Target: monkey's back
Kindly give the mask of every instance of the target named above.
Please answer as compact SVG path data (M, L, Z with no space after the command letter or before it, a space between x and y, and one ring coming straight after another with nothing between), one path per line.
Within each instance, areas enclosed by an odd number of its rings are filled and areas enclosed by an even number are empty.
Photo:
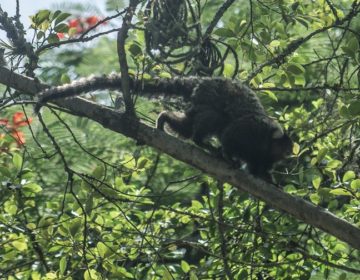
M191 97L191 101L194 109L210 108L216 112L221 112L230 119L235 119L250 115L267 115L258 97L251 89L237 81L233 81L221 78L214 78L210 80L205 79L200 82L195 89Z

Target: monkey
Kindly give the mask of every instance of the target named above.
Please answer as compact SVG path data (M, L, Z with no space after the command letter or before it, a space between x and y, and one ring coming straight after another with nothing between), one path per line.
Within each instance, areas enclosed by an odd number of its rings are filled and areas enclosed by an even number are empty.
M255 176L267 179L269 178L269 172L275 162L283 159L291 153L293 144L289 136L284 132L279 123L267 115L259 99L253 91L241 83L220 78L215 78L212 80L203 80L195 87L191 96L191 106L181 117L173 112L169 112L165 111L159 114L157 121L157 128L163 130L166 124L174 131L184 138L189 138L196 144L207 149L211 152L219 153L218 149L214 148L207 141L208 137L214 136L218 138L221 145L220 149L223 158L234 163L238 160L246 162L250 173Z
M228 160L241 160L246 162L251 173L258 176L268 173L274 163L284 158L291 153L292 141L277 122L267 115L259 99L251 89L239 82L217 77L174 77L169 79L155 78L137 85L135 81L131 80L131 88L142 87L138 94L157 94L166 93L165 96L182 96L186 100L190 101L190 106L181 117L173 112L163 112L158 116L157 128L164 130L166 124L182 137L192 139L194 143ZM35 108L36 114L43 105L54 100L73 97L91 91L102 89L121 89L121 77L115 73L108 76L83 78L70 84L47 89L39 94L38 102ZM221 147L217 148L207 141L210 136L214 136L219 140Z

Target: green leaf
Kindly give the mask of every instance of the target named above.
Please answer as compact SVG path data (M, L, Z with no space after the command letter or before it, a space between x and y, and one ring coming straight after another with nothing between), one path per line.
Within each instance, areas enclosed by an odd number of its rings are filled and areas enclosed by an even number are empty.
M20 171L22 167L23 161L22 156L16 153L13 156L13 163L15 167L18 171Z
M341 280L346 280L347 276L348 275L344 272L342 273L341 274L338 279Z
M92 192L88 198L87 198L85 206L85 210L86 214L90 215L93 209L94 195Z
M62 33L67 33L69 29L68 25L64 23L60 23L60 24L55 26L54 29L55 32Z
M266 94L269 98L277 102L278 101L277 97L272 91L268 90L263 90L262 93Z
M97 270L91 269L87 269L84 273L84 279L87 280L98 280L102 279L100 275L95 271Z
M24 251L28 249L27 242L24 241L26 240L21 239L20 240L16 240L11 243L16 249L20 251Z
M4 208L5 212L11 215L16 215L18 207L17 209L17 206L12 202L14 201L9 200L4 203Z
M334 189L330 191L331 194L338 195L348 196L352 196L352 194L348 191L346 189L338 188L336 189Z
M342 181L345 182L350 181L350 180L355 178L356 176L354 171L347 171L344 175Z
M305 71L304 67L302 65L295 63L290 63L292 64L288 64L287 69L287 71L295 75L299 75L304 73Z
M69 230L72 237L73 237L79 232L81 227L82 227L82 220L79 218L74 219L76 220L71 221L70 225L69 226Z
M314 193L312 194L311 194L309 198L310 198L311 202L317 205L318 203L319 205L320 199L320 198L318 194Z
M327 148L323 148L319 150L316 158L317 160L317 162L321 162L326 155L328 151L328 149Z
M92 173L93 173L93 175L95 178L100 180L101 179L102 179L105 173L105 170L103 165L98 165L94 170Z
M45 36L45 33L42 31L38 31L37 36L36 34L37 40L39 40Z
M312 183L315 189L318 189L321 183L322 179L320 176L316 176L312 181Z
M190 271L190 276L189 280L198 280L198 278L194 271ZM244 278L237 278L240 279L246 279Z
M24 190L35 193L41 192L42 190L41 186L37 185L39 184L34 183L31 183L27 184L23 186L23 190Z
M11 178L12 176L12 175L8 168L4 167L5 166L0 166L0 175L1 173L4 177Z
M102 242L98 242L97 244L97 248L100 256L103 258L105 258L113 254L112 253L112 252L107 245Z
M342 163L341 161L337 160L333 160L329 162L326 167L329 169L335 169L341 165Z
M51 17L51 21L52 21L58 17L61 13L61 11L60 10L56 10Z
M280 45L280 41L278 40L273 40L270 44L270 46L275 47L281 46Z
M227 28L217 28L219 29L215 30L214 34L220 37L234 37L236 36L234 32L231 30Z
M143 157L142 157L138 160L137 167L139 169L143 169L149 161L147 158Z
M55 26L59 23L63 21L71 15L70 13L62 13L58 16L57 16L56 20L54 24L55 24Z
M136 43L132 43L129 47L128 49L133 56L141 55L142 54L142 50L140 46Z
M59 270L61 275L64 275L65 269L66 271L67 260L66 256L65 256L61 258L59 264Z
M163 280L173 280L174 279L168 270L166 269L164 272L162 279Z
M55 43L59 42L59 38L58 38L57 34L50 34L47 39L48 43Z
M348 108L348 112L353 116L360 116L360 101L355 101L350 104Z
M190 270L190 266L186 261L182 260L181 263L181 269L186 273L188 273Z
M68 74L67 73L63 73L61 76L60 80L62 84L67 84L71 82L71 80Z
M36 13L34 17L32 18L34 23L37 25L38 25L42 24L45 20L49 20L49 15L51 14L50 10L41 10L37 13Z
M357 180L353 180L350 185L351 189L356 190L354 191L359 191L360 189L360 179L355 179Z

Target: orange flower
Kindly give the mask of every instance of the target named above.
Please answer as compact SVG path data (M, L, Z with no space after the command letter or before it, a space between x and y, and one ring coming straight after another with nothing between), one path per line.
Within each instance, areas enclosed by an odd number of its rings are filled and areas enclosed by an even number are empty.
M14 138L19 146L24 145L26 142L24 134L22 131L14 130L11 134Z
M15 140L19 146L23 145L26 141L25 140L24 132L17 130L21 127L29 125L32 121L32 117L27 119L24 113L22 112L17 112L13 114L12 118L12 122L10 123L8 119L0 119L0 125L5 126L6 128ZM0 134L0 139L4 138L6 134Z
M32 118L28 118L27 120L23 112L17 112L13 114L13 128L15 128L15 129L22 126L26 126L30 124L32 122Z

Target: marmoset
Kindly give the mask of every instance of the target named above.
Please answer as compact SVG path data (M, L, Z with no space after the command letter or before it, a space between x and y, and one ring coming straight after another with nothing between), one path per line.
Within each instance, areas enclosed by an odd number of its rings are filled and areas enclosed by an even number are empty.
M191 96L191 107L181 116L173 112L163 112L158 116L157 127L163 131L166 123L170 128L184 138L190 138L198 145L206 148L212 152L217 150L208 141L208 137L215 136L220 140L222 154L225 159L233 161L240 160L245 161L251 174L260 177L267 178L270 170L274 163L284 158L291 153L293 143L289 136L284 132L279 123L267 115L259 99L254 92L247 87L238 82L219 78L200 80L199 84L195 87Z

